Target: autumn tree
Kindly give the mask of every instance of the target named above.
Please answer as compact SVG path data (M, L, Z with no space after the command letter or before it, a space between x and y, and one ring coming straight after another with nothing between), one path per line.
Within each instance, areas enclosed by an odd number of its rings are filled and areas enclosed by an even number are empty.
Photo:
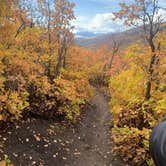
M159 6L159 1L157 0L135 0L133 4L128 5L124 3L120 3L121 9L119 12L114 13L115 17L115 19L123 19L125 24L132 27L136 27L144 38L151 50L151 57L148 64L147 63L147 68L146 70L148 79L146 84L145 97L146 100L149 100L151 96L152 82L154 79L154 74L155 66L157 66L159 62L159 57L157 53L157 51L159 51L161 43L156 44L155 41L156 37L158 34L162 29L164 18L161 13L161 9Z
M26 27L30 27L32 28L35 24L36 22L37 24L37 18L39 17L38 14L37 6L35 2L37 1L34 0L19 0L18 7L16 13L18 20L19 18L20 24L20 25L17 30L15 36L16 38Z
M61 67L66 68L66 59L68 46L71 44L73 38L72 34L73 26L72 27L71 22L75 17L74 18L73 8L75 5L76 4L69 2L71 1L65 0L56 0L55 3L55 8L57 12L56 12L57 14L55 20L57 24L56 26L57 36L58 43L59 47L58 52L58 57L57 64L55 70L55 74L56 76L59 74Z
M41 16L41 25L48 30L47 31L47 36L49 48L49 52L50 58L48 69L48 75L53 78L59 74L60 70L62 67L66 68L66 61L67 49L70 44L72 40L72 32L73 26L72 28L71 22L74 18L74 15L73 10L74 4L67 0L40 0L38 1L39 5L39 9ZM54 74L51 74L50 67L51 69L52 63L52 59L54 59L54 61L56 57L56 62L56 63L54 67ZM57 57L53 56L57 54Z
M112 44L111 56L106 64L105 64L103 69L104 71L111 70L113 63L114 60L116 55L117 55L118 51L119 51L120 43L116 41L113 39L112 38L112 42L113 46Z
M9 1L0 0L0 33L1 31L0 36L0 43L7 46L8 48L12 43L14 41L10 40L12 39L14 35L13 36L15 29L15 10L18 4L18 0L7 0Z

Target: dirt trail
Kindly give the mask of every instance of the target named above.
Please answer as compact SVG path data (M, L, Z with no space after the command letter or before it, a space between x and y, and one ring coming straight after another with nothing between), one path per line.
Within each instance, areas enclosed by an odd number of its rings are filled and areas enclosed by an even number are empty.
M72 158L72 156L70 157L71 161L70 164L74 166L124 166L121 161L117 160L112 156L111 151L111 145L112 143L110 138L111 138L110 128L111 116L109 110L108 102L102 93L98 91L97 90L95 96L93 99L92 103L94 106L94 108L88 112L82 126L81 125L80 131L76 137L81 137L80 141L76 141L74 145L74 148L79 148L79 151L83 154L79 157L77 158Z
M51 166L125 166L120 160L115 159L111 153L111 144L110 122L111 116L109 112L109 108L108 103L103 94L98 91L97 90L92 103L94 107L87 109L83 119L80 124L74 127L64 127L57 123L38 119L31 120L15 127L11 127L7 129L0 134L0 141L4 148L0 148L0 158L3 159L3 154L7 154L13 163L17 166L29 166L33 165L40 166L38 165Z

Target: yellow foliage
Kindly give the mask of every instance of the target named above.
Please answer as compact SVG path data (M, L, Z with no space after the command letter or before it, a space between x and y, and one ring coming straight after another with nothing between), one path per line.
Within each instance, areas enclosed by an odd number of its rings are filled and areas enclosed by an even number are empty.
M90 85L89 84L87 79L85 79L84 74L83 74L79 72L74 73L74 72L63 71L63 72L64 73L54 80L55 84L58 88L56 92L54 93L57 95L57 99L61 102L61 106L58 110L59 113L61 114L65 114L67 119L69 119L75 121L75 120L80 114L80 110L81 106L85 105L87 101L91 98L92 94L92 89Z
M125 54L124 58L127 63L126 69L121 71L117 74L111 77L109 83L109 87L111 95L111 102L110 102L113 120L114 121L113 134L113 139L115 143L114 151L119 155L121 155L126 161L132 165L136 165L145 166L143 165L155 166L150 156L149 151L149 139L150 133L152 129L158 122L162 120L165 115L166 109L166 77L165 73L166 69L165 52L165 43L166 39L164 34L159 34L156 43L161 42L161 48L156 53L158 57L159 63L153 66L153 74L150 78L147 70L150 59L151 53L149 47L144 46L139 42L130 46L130 47L125 50ZM151 98L147 101L144 99L147 80L151 80Z

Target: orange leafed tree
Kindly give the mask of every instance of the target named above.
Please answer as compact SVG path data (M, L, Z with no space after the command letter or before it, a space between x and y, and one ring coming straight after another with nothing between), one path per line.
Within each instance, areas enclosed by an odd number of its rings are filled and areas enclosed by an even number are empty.
M151 57L148 64L147 71L147 75L148 75L147 79L145 97L146 100L149 100L151 96L152 80L155 66L158 64L159 55L158 57L157 51L159 51L161 43L156 43L155 40L157 36L157 35L162 29L163 24L164 20L164 16L159 13L163 13L159 11L162 9L160 8L158 0L135 0L132 4L128 5L124 3L120 3L121 9L119 12L114 13L115 17L115 18L124 19L124 23L129 26L136 27L141 35L145 40L148 45L151 49Z

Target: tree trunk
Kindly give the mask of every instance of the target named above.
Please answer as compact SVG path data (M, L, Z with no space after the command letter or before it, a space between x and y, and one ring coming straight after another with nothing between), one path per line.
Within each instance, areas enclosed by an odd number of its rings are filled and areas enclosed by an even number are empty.
M145 99L145 100L149 100L151 96L151 81L147 81L146 86Z
M154 67L156 58L156 50L155 45L153 41L154 35L153 37L152 30L152 26L150 32L150 36L149 40L147 40L151 49L152 56L151 57L148 69L148 77L149 77L147 82L146 84L145 99L145 100L149 100L151 96L152 80L153 75L154 71Z
M63 68L66 69L66 58L67 48L66 45L64 49L63 62Z
M48 37L49 51L49 56L50 56L48 64L48 73L47 73L49 78L51 79L52 75L51 77L51 65L52 61L51 63L52 59L51 61L52 52L51 45L50 47L51 41L51 14L50 3L47 4L48 16L48 22L47 29Z
M61 67L62 67L62 48L59 48L58 53L58 60L55 70L55 77L57 77L59 75Z
M58 76L61 68L62 66L65 70L66 66L66 54L67 52L66 39L64 39L63 44L62 42L58 52L58 60L55 71L55 76Z
M146 84L145 99L145 100L149 100L151 96L152 81L153 74L154 72L154 68L153 68L155 64L156 54L155 52L152 52L152 56L149 64L148 73L148 78L149 76L147 83Z
M113 61L116 54L116 52L114 52L108 65L108 69L111 69L112 67Z

